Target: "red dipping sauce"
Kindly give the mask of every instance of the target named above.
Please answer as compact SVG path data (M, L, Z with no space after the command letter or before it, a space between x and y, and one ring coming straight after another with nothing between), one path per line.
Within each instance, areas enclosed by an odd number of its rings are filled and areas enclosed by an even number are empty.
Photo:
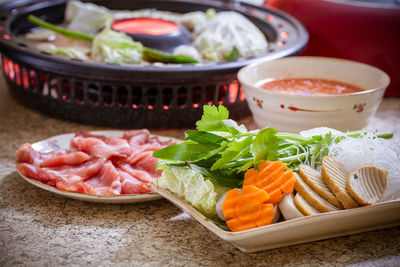
M360 92L364 90L356 86L350 84L332 80L319 79L307 78L292 78L290 79L280 79L266 82L261 84L260 88L270 91L290 94L301 95L337 95L350 94Z
M178 30L179 30L179 25L171 21L167 21L162 19L156 18L149 18L134 18L118 20L113 22L112 28L117 31L121 31L125 32L129 34L138 34L159 35L164 35L169 34Z

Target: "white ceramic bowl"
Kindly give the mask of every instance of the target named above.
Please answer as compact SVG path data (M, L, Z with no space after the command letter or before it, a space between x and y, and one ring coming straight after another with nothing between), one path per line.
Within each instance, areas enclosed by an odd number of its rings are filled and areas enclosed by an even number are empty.
M297 132L316 127L328 127L343 131L358 130L364 128L375 113L382 99L384 92L390 81L389 76L384 72L372 66L348 60L320 57L289 57L271 61L266 61L255 63L241 69L238 74L238 78L241 84L254 119L259 128L272 127L280 131ZM293 95L285 93L267 91L257 86L263 81L270 78L274 79L291 78L313 78L324 79L348 83L359 87L364 90L356 93L341 95Z

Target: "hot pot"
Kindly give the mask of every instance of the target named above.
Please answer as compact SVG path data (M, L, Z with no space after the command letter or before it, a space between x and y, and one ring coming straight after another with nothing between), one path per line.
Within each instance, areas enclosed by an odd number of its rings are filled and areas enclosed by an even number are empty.
M35 26L27 21L27 15L32 14L53 23L63 22L66 1L44 1L20 0L8 2L0 8L0 49L4 75L11 92L22 104L55 117L90 124L130 128L167 128L191 126L201 117L203 104L224 104L230 111L231 118L237 119L250 114L244 95L236 77L237 71L242 67L259 60L270 60L300 53L304 48L308 40L308 35L305 29L297 20L283 12L232 1L184 0L108 1L102 0L94 2L110 9L134 9L153 8L183 13L198 10L204 11L210 8L220 11L234 10L246 16L264 33L269 41L268 51L258 57L240 59L236 61L216 64L171 66L163 68L155 66L123 66L80 61L45 53L31 47L22 41L18 35L29 31Z

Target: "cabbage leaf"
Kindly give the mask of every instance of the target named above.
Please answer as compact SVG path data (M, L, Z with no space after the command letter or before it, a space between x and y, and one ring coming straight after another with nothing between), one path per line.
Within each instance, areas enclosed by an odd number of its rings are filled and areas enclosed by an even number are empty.
M113 19L111 13L107 8L91 3L85 3L78 1L68 1L66 6L65 13L65 21L67 24L67 29L84 33L93 33L105 27L111 23Z
M133 41L131 37L124 33L111 30L110 28L106 27L103 31L96 35L93 41L92 46L92 57L95 61L109 63L118 64L122 64L141 63L143 47L141 43Z
M250 57L262 52L266 51L268 44L264 34L250 21L244 16L239 13L231 11L227 11L218 13L203 24L196 27L194 32L195 38L194 43L197 48L205 59L218 62L221 61L234 60L239 57Z
M88 60L88 56L87 56L90 51L85 49L73 48L54 47L54 48L47 49L47 51L46 52L59 55L64 56L71 58L82 60Z
M215 206L219 196L220 196L229 189L221 186L217 186L210 180L206 178L201 174L188 168L174 167L167 166L164 170L160 178L155 181L160 186L166 188L183 199L204 214L212 217L216 216Z

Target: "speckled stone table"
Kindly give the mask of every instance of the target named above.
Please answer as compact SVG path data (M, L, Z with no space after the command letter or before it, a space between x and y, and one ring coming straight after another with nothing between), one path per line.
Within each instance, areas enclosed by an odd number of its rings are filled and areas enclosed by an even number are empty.
M65 198L37 188L21 179L15 171L14 153L20 144L27 142L32 143L55 135L82 130L96 130L105 128L78 124L59 120L39 114L20 105L12 98L1 75L0 83L0 266L57 266L61 265L90 266L264 266L296 266L301 265L318 266L323 265L400 266L400 227L386 229L255 253L245 254L208 231L201 225L166 200L159 200L145 203L131 204L96 204ZM400 136L400 98L385 98L369 128L393 132ZM183 130L152 131L158 134L176 137L183 137ZM242 122L250 128L256 127L251 118L246 118Z

